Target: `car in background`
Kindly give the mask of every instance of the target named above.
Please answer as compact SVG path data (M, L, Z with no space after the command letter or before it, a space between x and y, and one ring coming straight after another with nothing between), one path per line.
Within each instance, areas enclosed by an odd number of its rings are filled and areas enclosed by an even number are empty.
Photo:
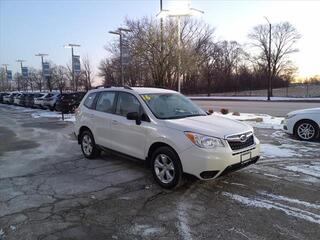
M60 112L67 113L71 113L75 111L75 110L79 105L82 99L85 95L87 93L83 92L75 92L73 93L63 93L59 98L56 103L55 110Z
M128 156L146 161L150 167L156 182L164 188L174 188L180 184L184 172L203 180L208 180L223 176L231 172L241 169L257 162L260 155L260 142L255 136L252 126L245 123L220 116L208 115L188 98L175 91L163 89L138 87L134 88L126 87L109 87L89 91L76 111L74 130L83 153L86 158L93 158L98 156L101 151L107 149Z
M43 107L44 109L48 109L52 111L55 109L56 103L59 98L61 94L56 92L51 92L53 93L49 93L43 100Z
M35 98L41 97L44 94L42 93L29 93L26 99L25 106L28 107L32 108L36 107L34 106L34 102Z
M17 92L11 95L9 100L9 104L14 104L14 98L20 94L21 93Z
M25 101L25 105L23 106L27 107L31 107L29 108L33 107L33 103L34 101L33 96L34 98L34 93L29 93L26 97Z
M34 102L33 107L40 108L42 108L43 110L44 106L43 107L45 97L48 96L49 93L39 93L39 95L38 96L34 96Z
M313 141L319 138L320 136L320 108L312 108L310 109L305 109L301 110L293 111L287 114L284 120L283 125L284 123L283 128L286 133L293 135L299 139L305 141Z
M21 94L19 98L20 98L19 105L20 106L26 106L26 101L29 94L30 93L25 93Z
M10 93L9 95L5 95L3 98L3 103L9 104L13 104L13 100L14 96L15 96L19 93L15 92Z
M2 92L1 94L0 92L0 103L4 103L4 99L3 98L11 93Z
M14 98L13 104L16 105L20 105L20 97L21 97L23 93L18 93L20 94L17 94Z

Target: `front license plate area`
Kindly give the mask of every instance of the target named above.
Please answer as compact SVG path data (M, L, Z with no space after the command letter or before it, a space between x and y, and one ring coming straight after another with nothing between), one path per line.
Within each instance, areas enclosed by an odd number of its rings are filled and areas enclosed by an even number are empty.
M241 154L240 158L240 162L243 163L249 161L251 158L251 152L250 151L242 154Z

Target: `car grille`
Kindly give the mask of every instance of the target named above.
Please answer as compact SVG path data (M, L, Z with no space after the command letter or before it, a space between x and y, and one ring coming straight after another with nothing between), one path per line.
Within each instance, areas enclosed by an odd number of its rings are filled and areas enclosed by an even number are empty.
M233 136L232 139L232 140L227 138L228 143L232 150L240 150L252 146L250 145L254 145L254 137L252 133L249 133L245 134L247 136L245 141L237 140L237 137ZM243 134L240 134L238 137L242 136Z

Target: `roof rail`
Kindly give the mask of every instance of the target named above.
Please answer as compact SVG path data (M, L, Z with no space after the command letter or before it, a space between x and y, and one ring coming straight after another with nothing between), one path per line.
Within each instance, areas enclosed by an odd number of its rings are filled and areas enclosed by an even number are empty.
M124 89L133 90L131 87L127 86L123 86Z
M109 88L114 87L110 85L104 86L106 85L99 85L95 87L95 89L104 88Z

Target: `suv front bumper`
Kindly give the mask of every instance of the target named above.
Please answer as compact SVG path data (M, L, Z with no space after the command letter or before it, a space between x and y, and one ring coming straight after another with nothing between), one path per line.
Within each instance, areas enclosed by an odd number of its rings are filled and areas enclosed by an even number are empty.
M260 144L259 140L255 137L255 144L247 148L236 151L232 151L229 146L221 147L214 149L205 149L194 146L180 153L179 155L184 172L194 175L200 179L207 180L216 178L225 174L245 167L251 164L256 163L259 158L260 154Z

